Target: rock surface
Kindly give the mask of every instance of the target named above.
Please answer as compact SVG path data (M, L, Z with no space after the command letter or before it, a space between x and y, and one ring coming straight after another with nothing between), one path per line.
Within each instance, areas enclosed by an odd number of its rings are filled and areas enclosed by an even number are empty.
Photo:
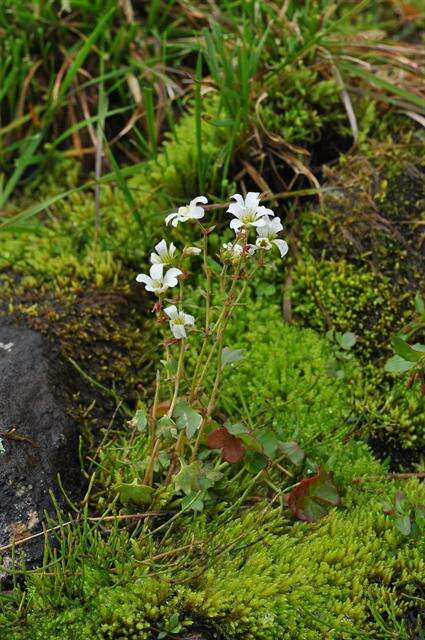
M65 489L74 492L79 482L79 472L77 450L77 430L67 413L66 389L69 378L69 372L59 359L56 351L43 336L31 330L14 325L0 317L0 431L4 452L0 459L0 546L2 547L42 530L41 522L45 512L55 514L48 491L53 491L61 504L62 499L56 480L59 473ZM39 537L30 543L16 546L16 552L31 566L41 562L44 537ZM11 562L11 550L5 550L0 554L6 568Z

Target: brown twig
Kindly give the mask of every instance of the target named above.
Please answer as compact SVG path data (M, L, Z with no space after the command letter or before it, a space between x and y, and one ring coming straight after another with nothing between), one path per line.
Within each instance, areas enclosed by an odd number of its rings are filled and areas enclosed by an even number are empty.
M76 518L50 528L13 542L0 548L0 554L17 546L20 546L32 540L58 530L63 527L78 523L81 518ZM154 516L164 515L170 512L145 512L143 513L113 515L109 516L89 517L88 516L87 521L92 522L100 522L128 520L138 520Z
M397 473L393 473L381 474L361 476L362 477L356 477L351 480L355 483L361 483L370 480L393 480L415 478L425 478L425 472L403 472Z

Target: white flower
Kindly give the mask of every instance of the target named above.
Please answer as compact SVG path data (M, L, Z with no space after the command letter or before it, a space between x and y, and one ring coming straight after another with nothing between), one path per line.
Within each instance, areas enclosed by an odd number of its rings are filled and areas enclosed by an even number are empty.
M165 314L169 316L170 322L170 327L175 338L178 339L187 338L185 326L194 326L195 320L193 316L185 313L182 311L178 311L176 306L172 305L164 309Z
M288 246L285 241L277 238L278 233L284 229L278 216L271 219L267 216L265 219L265 224L261 227L257 229L257 235L256 246L261 249L267 250L271 249L273 244L278 247L281 257L284 257L288 251Z
M176 251L175 245L171 242L168 248L165 240L161 240L155 247L156 253L151 253L150 260L152 264L159 264L168 265L172 264L174 259L174 255Z
M8 352L10 352L12 348L14 345L14 343L10 342L5 344L1 342L0 343L0 349L2 349Z
M252 256L256 250L256 246L251 244L241 245L243 244L230 242L223 244L223 248L225 252L230 254L234 258L240 258L244 253L248 256Z
M184 257L189 256L196 256L200 254L202 250L200 248L193 246L189 247L185 247L183 250L183 255Z
M137 282L145 283L145 289L158 295L164 292L169 288L175 287L178 283L177 277L183 273L180 269L174 268L169 269L165 274L163 273L164 265L162 264L153 264L150 269L150 275L142 274L138 274L136 278Z
M231 203L227 211L236 217L230 222L230 228L237 230L244 226L262 227L265 223L264 216L274 215L272 211L263 206L260 206L259 193L249 192L245 199L239 194L236 194L232 196L237 202Z
M202 219L205 213L203 207L199 206L198 207L198 203L206 204L208 202L207 198L203 196L199 196L190 201L189 205L180 207L177 212L169 214L166 218L165 221L167 225L170 223L175 227L181 222L185 222L189 220L196 219Z

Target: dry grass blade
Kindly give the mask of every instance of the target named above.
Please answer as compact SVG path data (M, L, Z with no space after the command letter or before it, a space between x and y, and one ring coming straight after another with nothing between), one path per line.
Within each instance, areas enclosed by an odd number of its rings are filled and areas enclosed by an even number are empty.
M425 127L425 117L417 113L411 111L405 110L401 110L400 113L402 113L406 115L424 127Z

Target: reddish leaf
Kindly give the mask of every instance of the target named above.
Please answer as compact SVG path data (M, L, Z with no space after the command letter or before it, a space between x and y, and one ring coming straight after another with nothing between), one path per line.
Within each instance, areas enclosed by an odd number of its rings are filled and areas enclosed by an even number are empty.
M226 441L226 435L230 435L228 431L225 427L221 427L216 429L209 434L207 438L206 444L208 448L215 449L221 449L225 445Z
M241 440L237 437L230 433L226 427L223 427L216 429L210 433L205 444L210 448L215 449L221 449L221 459L231 464L234 464L240 461L244 456L245 452L245 448Z
M332 479L332 475L319 468L316 476L302 480L291 492L287 498L287 504L295 517L302 521L315 522L326 514L329 506L336 506L340 504L340 498L336 487Z

